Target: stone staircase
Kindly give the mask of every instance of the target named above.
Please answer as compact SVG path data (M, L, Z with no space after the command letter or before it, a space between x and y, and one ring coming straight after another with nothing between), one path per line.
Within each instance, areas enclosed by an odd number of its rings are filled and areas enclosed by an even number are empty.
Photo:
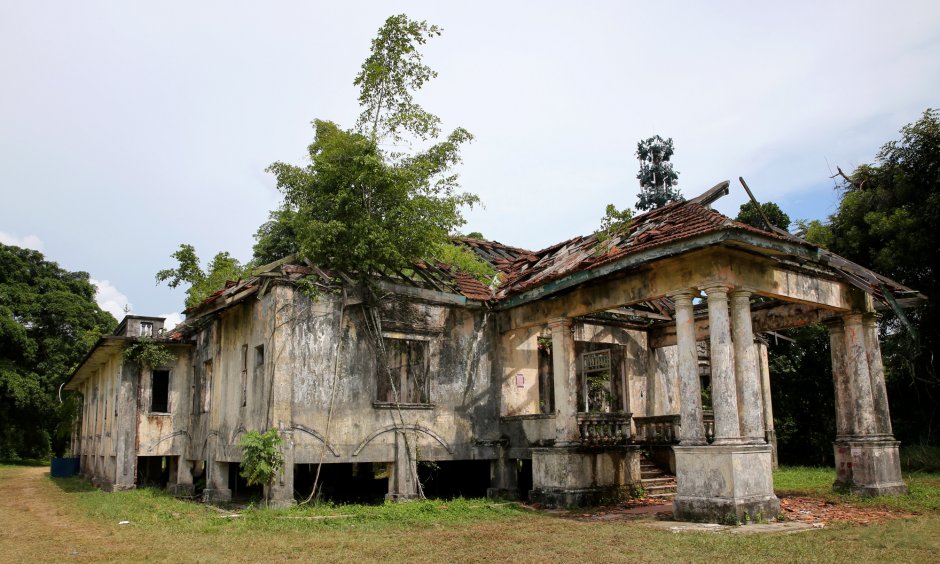
M641 469L641 485L645 491L647 497L656 499L671 500L676 497L676 478L660 469L655 463L643 456L640 463Z

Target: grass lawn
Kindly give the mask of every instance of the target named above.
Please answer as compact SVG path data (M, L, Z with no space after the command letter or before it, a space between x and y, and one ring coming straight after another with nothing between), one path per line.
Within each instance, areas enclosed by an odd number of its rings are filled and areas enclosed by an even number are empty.
M150 489L114 494L98 492L79 479L50 479L43 468L0 465L0 561L120 560L191 561L494 561L670 561L761 560L792 561L935 561L940 551L940 474L910 474L907 478L913 492L910 496L869 500L837 495L829 491L834 474L832 469L788 468L774 474L779 495L811 497L825 503L899 510L914 516L887 520L875 525L830 524L823 528L791 534L738 534L693 532L675 533L650 526L650 517L611 521L583 520L576 515L536 512L511 504L497 504L482 500L436 500L376 506L309 506L280 510L248 508L233 513L179 500Z

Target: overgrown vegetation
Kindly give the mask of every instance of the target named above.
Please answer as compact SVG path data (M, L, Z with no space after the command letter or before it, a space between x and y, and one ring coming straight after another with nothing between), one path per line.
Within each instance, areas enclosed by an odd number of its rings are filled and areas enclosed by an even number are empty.
M110 314L100 309L94 300L96 290L87 273L66 271L37 251L0 244L0 459L44 458L53 453L61 456L67 445L72 421L77 413L78 401L72 397L61 405L57 398L58 388L99 337L112 331L117 322Z
M241 265L239 261L226 252L218 252L204 270L201 266L193 246L188 244L181 244L179 249L171 255L178 263L177 267L160 270L156 275L157 285L165 281L170 288L177 288L182 282L189 285L186 294L185 306L189 309L198 305L214 292L224 287L225 283L230 280L235 281L247 274L250 267Z
M277 429L273 428L263 433L256 431L248 431L239 438L239 447L242 452L242 459L240 475L245 478L249 486L254 485L262 485L267 487L266 500L270 495L270 487L284 463L284 459L279 447L283 441Z
M176 356L166 345L146 336L141 336L134 342L126 347L123 351L123 357L126 362L137 363L142 367L157 368L171 364L176 361Z

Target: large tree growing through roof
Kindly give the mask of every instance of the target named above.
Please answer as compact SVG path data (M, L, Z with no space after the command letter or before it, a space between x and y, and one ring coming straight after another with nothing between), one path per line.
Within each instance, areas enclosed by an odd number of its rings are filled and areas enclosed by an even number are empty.
M0 244L0 459L47 457L51 451L61 454L68 442L67 432L71 427L76 405L75 397L69 397L65 404L59 404L57 397L58 388L98 337L114 329L117 321L108 313L100 309L95 301L96 289L85 272L69 272L46 260L40 252Z
M437 73L424 64L418 47L441 33L439 27L401 15L389 17L372 42L371 52L353 83L360 88L361 114L354 129L345 129L329 120L314 120L314 141L308 146L309 160L304 166L276 162L267 169L276 176L277 184L284 196L283 205L257 233L256 258L259 262L275 259L284 252L295 251L318 265L339 269L365 278L378 270L401 270L419 260L446 257L452 262L473 262L469 252L454 251L450 236L465 223L461 210L478 202L477 196L461 191L454 168L460 161L460 147L472 139L470 133L459 127L441 138L440 118L424 110L412 96ZM404 150L419 145L417 150Z

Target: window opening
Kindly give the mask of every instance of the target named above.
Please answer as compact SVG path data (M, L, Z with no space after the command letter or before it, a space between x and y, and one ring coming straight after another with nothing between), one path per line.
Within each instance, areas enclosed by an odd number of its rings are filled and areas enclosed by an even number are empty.
M597 412L610 413L612 405L613 395L611 387L611 356L609 350L582 353L583 386L584 408L586 412Z
M169 378L170 374L168 370L155 370L151 372L151 407L150 411L156 413L169 413Z
M379 368L377 392L377 401L393 403L429 403L429 358L427 341L385 338L384 343L386 352L384 365Z
M204 362L200 382L200 413L205 413L209 411L210 406L212 377L213 363L211 359Z
M245 407L247 404L248 367L248 344L243 344L241 351L241 406Z
M140 336L149 337L153 336L153 322L140 322L140 328L139 332Z

